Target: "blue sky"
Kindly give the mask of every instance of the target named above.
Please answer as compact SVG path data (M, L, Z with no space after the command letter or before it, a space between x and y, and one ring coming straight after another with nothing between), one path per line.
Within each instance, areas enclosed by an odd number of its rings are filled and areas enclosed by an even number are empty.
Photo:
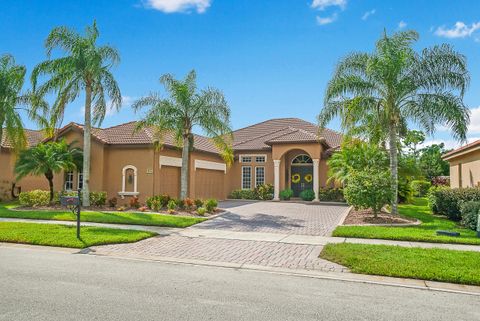
M241 0L102 0L89 1L61 0L2 0L0 14L0 53L12 53L18 62L27 66L29 71L39 62L46 58L43 42L52 27L63 25L71 27L79 31L96 19L101 33L100 42L110 44L119 50L122 60L120 65L113 70L121 88L125 103L120 113L108 113L102 126L108 126L138 118L128 106L134 99L153 91L162 91L158 79L163 73L171 73L181 78L191 69L197 69L199 87L213 86L223 90L232 110L232 126L238 128L273 117L298 117L312 122L321 109L325 87L339 58L352 51L372 51L375 42L385 27L389 33L397 30L416 29L421 37L417 49L444 42L448 43L467 56L472 81L464 102L473 110L469 136L470 140L480 137L480 15L480 2L436 0L434 5L429 1L281 0L277 1ZM68 107L65 122L73 121L82 122L82 97ZM448 146L456 145L448 131L441 129L429 141L446 141ZM329 127L338 129L338 121L332 121ZM27 127L35 127L26 118Z

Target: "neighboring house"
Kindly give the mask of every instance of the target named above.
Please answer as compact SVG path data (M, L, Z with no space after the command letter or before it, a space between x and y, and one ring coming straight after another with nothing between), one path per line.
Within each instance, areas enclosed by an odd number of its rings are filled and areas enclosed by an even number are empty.
M223 161L212 142L206 137L195 135L190 164L189 197L194 198L210 198L225 199L233 189L252 189L261 184L269 183L275 186L275 199L279 199L279 191L286 188L292 188L297 197L302 190L312 189L318 192L319 188L326 186L327 176L327 167L326 160L332 152L340 146L342 135L326 128L319 136L317 125L295 118L282 118L269 120L234 131L234 162L230 168ZM162 150L155 150L153 146L153 134L151 130L145 129L135 133L135 121L104 129L96 128L92 130L92 150L90 191L106 191L109 198L114 197L125 199L137 195L142 202L148 196L166 193L173 197L178 197L180 190L181 151L175 145L172 137L166 135ZM74 190L81 187L82 173L71 172L55 176L55 190ZM65 138L67 142L74 142L80 148L83 144L83 127L75 123L71 123L59 130L59 137ZM25 191L36 187L29 184L21 187Z
M449 152L442 156L443 159L449 162L450 166L450 184L452 188L465 187L480 187L480 139L474 142Z

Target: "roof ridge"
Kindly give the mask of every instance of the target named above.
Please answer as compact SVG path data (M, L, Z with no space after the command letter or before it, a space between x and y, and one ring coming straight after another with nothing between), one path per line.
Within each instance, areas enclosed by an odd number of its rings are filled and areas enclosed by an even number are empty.
M101 129L103 130L115 128L119 128L117 127L123 126L129 124L138 122L138 120L134 120L132 121L131 121L123 123L108 127L104 128Z
M273 118L262 121L254 124L237 129L232 132L234 132L246 129L252 127L262 124L266 123L266 122L278 120L293 119L298 119L300 118L291 117L287 117L281 118L281 117L279 118Z

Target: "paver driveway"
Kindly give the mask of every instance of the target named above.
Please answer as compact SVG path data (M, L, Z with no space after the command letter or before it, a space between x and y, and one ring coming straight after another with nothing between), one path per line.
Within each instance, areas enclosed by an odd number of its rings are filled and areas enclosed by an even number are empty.
M315 205L299 203L281 202L255 202L233 201L220 202L219 207L227 209L230 212L223 215L194 226L194 228L213 229L248 232L275 233L304 235L329 236L334 229L338 225L348 209L346 206L332 205Z

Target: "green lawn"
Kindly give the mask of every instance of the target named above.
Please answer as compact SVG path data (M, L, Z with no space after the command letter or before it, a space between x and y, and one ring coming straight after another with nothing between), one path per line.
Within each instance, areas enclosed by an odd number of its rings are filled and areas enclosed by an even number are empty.
M405 247L381 245L367 245L359 244L341 243L339 244L329 244L324 247L320 257L348 267L354 273L368 274L429 280L474 285L480 285L480 253L476 252L460 251L437 249L403 248Z
M144 231L117 229L94 227L81 227L81 239L76 239L76 227L63 225L51 224L23 223L13 222L0 222L0 242L18 243L38 245L78 248L83 248L96 245L100 245L116 243L127 243L134 242L151 237L156 235L156 233Z
M106 212L92 212L86 211L81 213L81 221L85 222L108 223L142 225L184 228L204 221L206 218L198 218L192 217L157 214L118 212L114 213ZM16 206L12 204L0 204L0 217L9 218L40 219L47 220L76 221L76 216L69 211L34 210L30 211L18 211L10 209Z
M397 240L426 242L447 243L476 244L480 244L480 238L476 237L476 232L471 230L460 227L456 223L445 218L436 217L432 215L425 198L416 198L413 204L403 204L399 206L399 210L402 215L420 220L422 224L417 226L403 227L365 226L339 226L333 231L333 236L343 237L384 239ZM460 232L460 237L436 236L436 230L447 230Z

